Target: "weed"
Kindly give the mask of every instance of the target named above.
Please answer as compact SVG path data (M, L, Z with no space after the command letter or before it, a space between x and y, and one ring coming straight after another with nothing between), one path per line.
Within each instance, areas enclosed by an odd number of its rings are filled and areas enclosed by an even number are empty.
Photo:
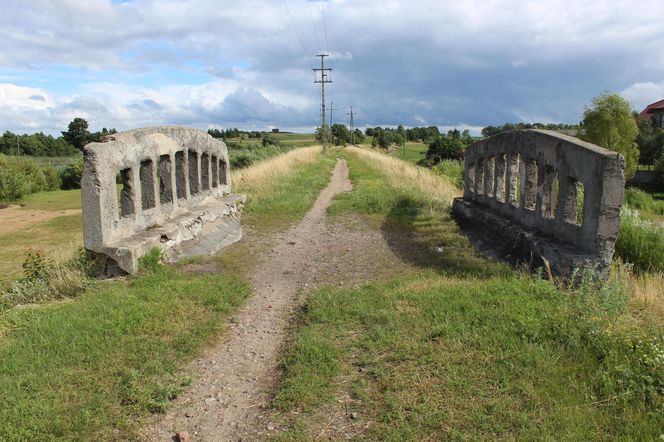
M659 226L652 222L644 220L640 217L639 212L631 209L627 207L623 207L621 211L621 221L620 232L616 244L616 253L625 261L633 264L635 269L639 271L664 271L664 227Z

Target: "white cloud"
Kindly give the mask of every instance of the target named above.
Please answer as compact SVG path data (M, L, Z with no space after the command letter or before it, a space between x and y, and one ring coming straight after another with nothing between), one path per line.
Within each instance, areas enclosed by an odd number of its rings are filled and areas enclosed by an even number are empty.
M645 108L649 104L664 99L664 80L657 82L645 82L635 83L624 89L621 93L630 103L634 109L639 112Z
M282 2L267 0L228 0L221 4L204 0L135 0L118 4L107 0L0 0L0 82L0 116L6 128L16 130L35 128L57 131L75 114L89 117L93 127L114 126L119 129L159 123L182 123L203 126L226 123L218 118L236 119L236 124L307 128L317 123L319 89L313 83L312 67L318 63L313 54L329 45L335 83L329 86L328 95L343 112L349 105L362 109L358 123L461 125L462 120L470 127L546 116L548 121L576 122L584 104L604 90L621 90L636 108L664 97L664 59L662 55L664 8L655 0L642 0L637 9L631 1L620 0L611 2L559 0L528 2L493 0L446 1L420 0L416 2L328 0L325 5L328 38L325 42L320 5L301 0L287 0L297 33Z

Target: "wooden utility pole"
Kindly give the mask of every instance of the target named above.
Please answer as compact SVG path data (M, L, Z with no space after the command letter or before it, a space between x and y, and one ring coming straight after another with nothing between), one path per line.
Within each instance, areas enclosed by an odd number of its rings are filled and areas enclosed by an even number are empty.
M321 139L322 143L323 153L324 155L326 152L326 128L325 105L325 91L324 84L333 82L330 78L332 69L324 67L324 58L330 56L326 54L319 54L316 56L321 58L321 68L313 68L314 73L315 77L314 83L321 83ZM320 80L317 75L317 71L321 73Z

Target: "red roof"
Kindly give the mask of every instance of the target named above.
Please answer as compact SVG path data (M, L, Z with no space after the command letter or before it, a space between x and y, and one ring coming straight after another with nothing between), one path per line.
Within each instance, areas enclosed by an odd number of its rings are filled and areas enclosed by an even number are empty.
M654 111L657 110L664 110L664 99L659 101L658 101L647 106L639 115L640 119L646 117Z

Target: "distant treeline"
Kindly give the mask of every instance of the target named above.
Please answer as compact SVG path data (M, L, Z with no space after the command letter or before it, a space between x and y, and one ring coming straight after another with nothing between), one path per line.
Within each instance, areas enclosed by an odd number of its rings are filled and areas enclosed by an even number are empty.
M364 133L368 136L376 137L382 134L399 134L405 141L420 142L426 143L437 138L441 135L437 126L419 127L415 127L407 129L402 125L400 125L395 128L389 127L383 127L367 128Z
M503 132L516 130L529 129L562 130L577 130L581 127L577 124L554 124L550 123L546 124L542 123L507 123L500 126L488 126L483 128L481 132L483 137L489 137Z
M258 139L262 138L266 134L270 133L272 132L260 131L247 131L241 130L237 128L229 128L227 129L210 129L206 132L214 138L222 139L231 138L239 138L245 135L249 138L254 138Z
M77 149L62 137L56 138L50 135L47 135L41 132L29 135L27 134L21 135L15 134L6 130L0 138L0 153L8 155L14 155L45 156L49 157L62 156L69 156L77 153Z

